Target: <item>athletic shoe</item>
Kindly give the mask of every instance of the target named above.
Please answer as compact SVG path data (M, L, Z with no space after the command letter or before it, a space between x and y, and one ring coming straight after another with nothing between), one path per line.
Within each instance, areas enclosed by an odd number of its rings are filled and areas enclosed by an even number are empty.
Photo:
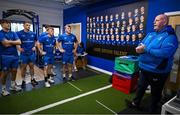
M63 77L63 83L66 83L67 81L66 77Z
M75 78L72 76L68 78L68 81L75 81Z
M31 79L31 83L33 86L38 85L38 83L35 79Z
M16 85L13 86L12 87L11 85L10 90L15 91L21 91L22 89L22 88Z
M76 72L78 71L77 67L75 66L73 70Z
M83 70L86 70L86 68L87 67L83 66Z
M51 84L50 86L49 82L45 82L45 87L50 88Z
M150 94L151 92L151 87L149 85L145 91L146 94Z
M22 82L21 88L25 88L26 87L26 83L27 82L23 81Z
M79 70L76 68L73 70L76 72Z
M55 82L51 76L48 80L48 81L50 84L54 84Z
M53 71L51 75L54 76L58 75Z
M7 90L3 89L1 93L2 96L7 96L11 94L7 91Z
M138 104L137 106L133 101L128 101L130 100L125 99L126 106L133 109L133 108L138 110L142 110L142 108L140 108Z

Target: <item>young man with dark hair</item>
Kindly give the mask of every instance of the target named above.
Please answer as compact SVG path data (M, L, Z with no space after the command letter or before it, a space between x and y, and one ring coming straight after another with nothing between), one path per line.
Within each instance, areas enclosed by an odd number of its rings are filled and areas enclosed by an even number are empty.
M2 49L1 53L1 57L2 61L1 60L2 66L2 71L1 75L2 83L2 93L0 93L4 96L6 96L10 94L7 90L6 87L6 79L9 73L11 73L12 77L11 78L11 85L10 90L19 91L21 90L21 88L17 86L16 81L15 83L17 71L19 59L16 46L21 44L21 42L19 38L16 33L11 31L10 28L10 21L6 20L1 20L2 31L1 29L0 34L0 41Z
M54 30L51 26L48 30L48 34L40 39L39 40L37 47L38 45L38 49L41 55L43 55L44 67L44 75L45 83L45 87L48 87L48 89L51 85L52 83L53 85L54 81L51 69L52 69L54 62L54 52L56 44L56 39L54 37Z
M65 33L60 36L59 36L58 40L59 44L59 49L61 53L62 51L63 55L62 59L63 67L63 80L66 80L66 65L68 69L68 80L70 81L74 80L74 77L72 75L72 70L74 59L74 55L76 54L77 46L77 40L76 36L71 33L71 27L70 25L66 25L65 28Z
M31 84L34 86L38 84L39 83L35 80L34 73L34 66L36 58L35 53L36 48L36 44L37 38L35 33L31 31L30 30L31 23L27 22L24 22L24 26L23 24L24 29L18 32L17 33L17 34L19 37L21 41L21 45L18 48L18 49L20 52L20 58L22 62L21 67L22 84L22 88L24 88L26 83L25 81L25 77L27 65L29 65L31 78Z

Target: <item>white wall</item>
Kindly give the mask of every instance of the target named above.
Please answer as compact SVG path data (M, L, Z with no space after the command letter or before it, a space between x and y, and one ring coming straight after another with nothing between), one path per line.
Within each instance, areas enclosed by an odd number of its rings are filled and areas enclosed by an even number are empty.
M42 28L42 24L45 24L58 25L62 27L63 27L63 7L60 3L56 2L50 2L46 1L46 2L42 0L0 0L0 19L2 19L2 11L5 11L9 9L20 9L32 11L38 14L39 15L40 23L40 28ZM28 19L22 16L17 16L15 15L10 17L7 19L17 20L21 20L23 21ZM42 31L41 29L40 32Z

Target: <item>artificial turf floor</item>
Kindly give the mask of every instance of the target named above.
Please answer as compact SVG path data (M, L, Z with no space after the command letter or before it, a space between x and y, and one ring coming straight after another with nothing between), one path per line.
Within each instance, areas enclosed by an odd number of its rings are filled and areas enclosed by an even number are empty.
M68 83L61 84L55 85L50 88L43 88L34 90L27 92L20 92L16 94L5 97L1 97L0 100L0 114L18 114L33 110L41 107L44 106L69 98L80 95L87 92L103 87L109 85L108 79L109 79L108 75L103 74L99 75L93 76L86 78L80 79L76 81L70 82L71 83L83 91L80 91L73 87ZM118 112L124 109L125 107L124 99L126 98L131 99L133 94L128 95L116 90L112 88L108 88L108 89L77 99L54 107L49 109L38 112L38 113L43 114L47 113L50 114L50 113L55 114L55 113L60 114L74 114L72 113L81 114L87 114L85 113L94 114L92 113L99 114L109 114L113 113L96 102L98 101L101 102L111 109L116 112Z

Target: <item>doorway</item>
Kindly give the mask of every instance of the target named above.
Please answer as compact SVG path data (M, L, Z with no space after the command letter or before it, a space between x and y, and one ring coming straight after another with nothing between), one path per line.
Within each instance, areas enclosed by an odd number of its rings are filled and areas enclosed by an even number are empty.
M76 37L78 41L79 44L81 41L81 23L71 23L73 24L68 24L71 26L71 30L72 32Z
M180 89L180 12L170 12L168 13L164 13L168 16L169 20L169 25L173 25L172 26L175 30L176 34L178 38L179 47L178 48L176 52L174 57L174 61L171 73L170 72L170 76L168 80L167 89L168 89L175 92L179 89Z

